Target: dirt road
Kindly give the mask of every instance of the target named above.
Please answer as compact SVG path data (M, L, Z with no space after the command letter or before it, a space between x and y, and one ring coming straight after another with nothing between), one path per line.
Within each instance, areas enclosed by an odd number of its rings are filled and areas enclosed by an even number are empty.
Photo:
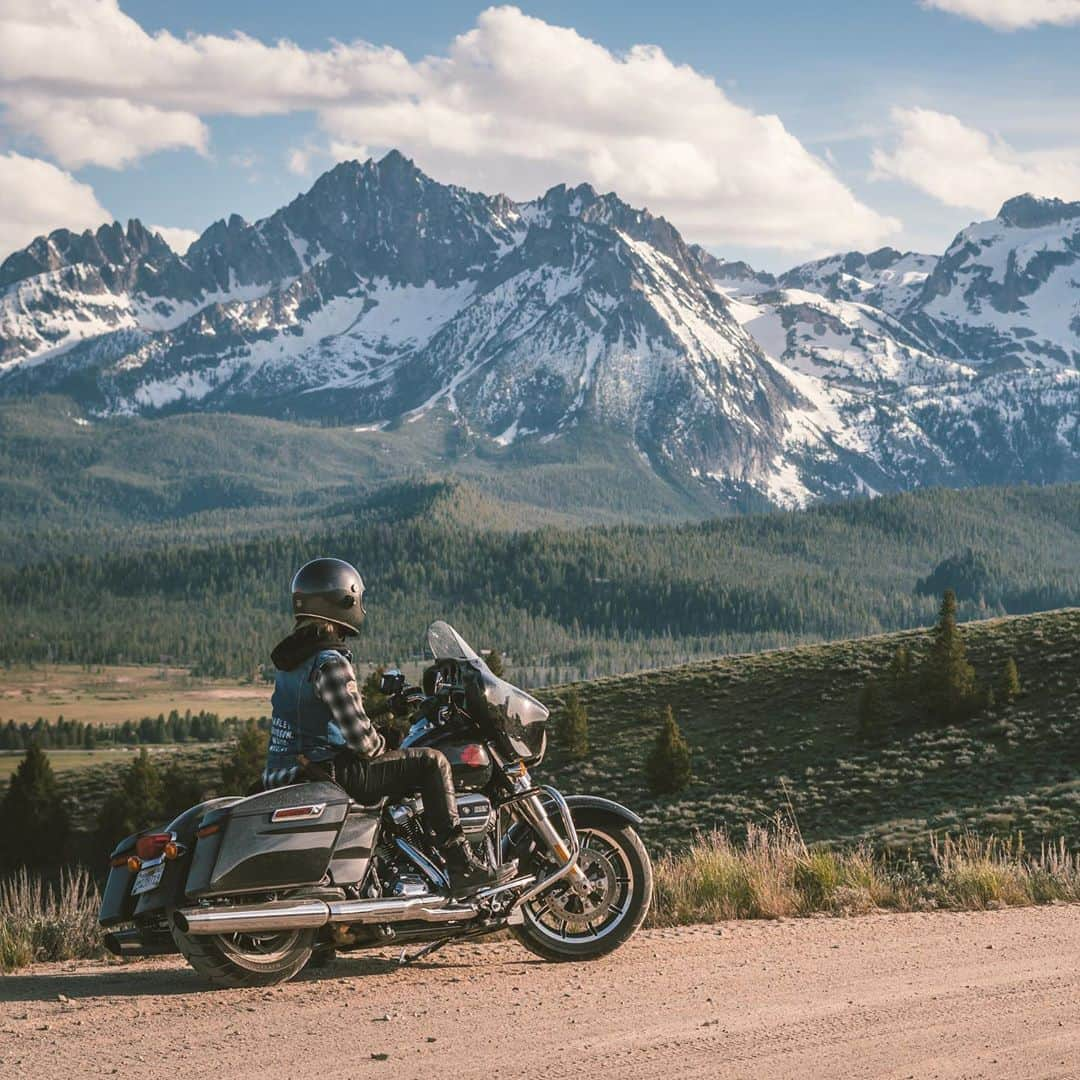
M268 991L206 992L195 975L173 959L122 965L52 965L0 978L0 1076L41 1080L104 1076L231 1080L249 1078L520 1078L781 1078L1080 1077L1080 907L1058 907L997 912L736 923L645 933L610 959L586 966L548 966L508 941L450 948L416 969L398 970L390 951L339 959L330 972Z

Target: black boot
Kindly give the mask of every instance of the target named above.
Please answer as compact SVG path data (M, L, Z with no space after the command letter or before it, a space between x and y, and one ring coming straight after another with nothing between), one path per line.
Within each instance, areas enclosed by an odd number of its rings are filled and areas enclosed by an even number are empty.
M517 872L517 860L501 865L494 871L478 859L472 848L462 835L451 839L442 849L450 882L451 895L457 898L463 898L483 889L505 884L514 878Z

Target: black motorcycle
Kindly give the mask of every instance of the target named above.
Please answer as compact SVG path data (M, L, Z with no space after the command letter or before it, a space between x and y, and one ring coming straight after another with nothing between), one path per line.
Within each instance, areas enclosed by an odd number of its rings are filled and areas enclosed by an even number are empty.
M331 781L305 782L252 795L214 799L191 808L162 829L129 836L114 849L99 918L111 951L124 957L179 952L215 986L272 986L343 951L403 943L402 960L415 960L447 944L507 928L523 945L548 960L583 960L604 956L626 941L645 920L653 894L651 861L635 828L641 820L623 805L591 795L566 796L533 781L529 772L545 755L548 709L535 698L498 677L452 627L440 620L430 626L427 640L435 662L425 671L422 688L408 688L400 671L384 675L383 691L408 704L413 723L401 746L438 748L452 763L462 828L478 856L492 867L517 861L514 879L458 899L451 897L444 862L428 841L420 797L362 807ZM427 944L409 956L413 942Z

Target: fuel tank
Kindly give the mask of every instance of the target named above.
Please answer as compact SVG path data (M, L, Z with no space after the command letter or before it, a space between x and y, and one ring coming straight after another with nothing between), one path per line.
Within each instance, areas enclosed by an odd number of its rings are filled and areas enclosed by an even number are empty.
M447 758L451 766L455 787L459 791L476 791L484 789L490 782L493 774L493 763L487 748L475 732L450 728L433 727L403 741L402 747L427 747L441 751Z

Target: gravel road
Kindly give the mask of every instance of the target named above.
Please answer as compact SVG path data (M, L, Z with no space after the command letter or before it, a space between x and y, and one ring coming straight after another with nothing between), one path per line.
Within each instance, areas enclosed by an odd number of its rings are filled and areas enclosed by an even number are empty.
M172 958L137 963L44 965L0 979L0 1076L42 1080L105 1076L183 1080L422 1078L655 1078L894 1078L1080 1078L1080 907L1056 906L1022 910L751 922L644 932L614 956L590 965L546 965L510 941L450 947L421 966L399 971L391 951L344 956L329 970L268 991L207 991L194 973Z

